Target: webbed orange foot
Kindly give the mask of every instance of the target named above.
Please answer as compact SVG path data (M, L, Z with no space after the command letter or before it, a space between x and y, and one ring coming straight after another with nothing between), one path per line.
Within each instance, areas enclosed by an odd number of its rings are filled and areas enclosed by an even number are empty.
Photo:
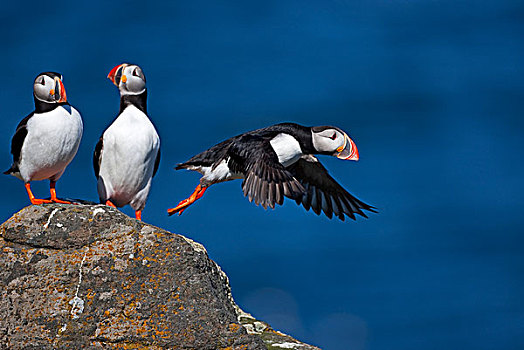
M53 203L53 201L45 199L30 198L32 204L35 205L46 204Z
M32 192L30 187L30 183L26 183L25 186L27 192L30 200L33 205L38 205L42 204L53 203L53 201L52 200L42 199L35 198Z
M57 182L51 181L50 184L51 202L63 204L76 204L72 202L59 199L58 200L55 187Z
M184 199L186 200L182 200L175 208L171 208L167 210L169 216L176 214L181 215L186 208L193 203L191 202L190 204L189 199Z
M207 185L206 187L199 185L198 185L193 193L190 197L186 199L181 201L175 208L171 208L167 210L169 216L176 214L181 215L187 208L189 206L195 202L197 200L202 197L206 190L207 190Z

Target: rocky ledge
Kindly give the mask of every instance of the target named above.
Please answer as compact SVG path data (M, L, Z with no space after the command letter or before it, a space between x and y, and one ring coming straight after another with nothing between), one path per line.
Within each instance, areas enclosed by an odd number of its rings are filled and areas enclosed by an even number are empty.
M65 205L51 204L26 207L0 226L0 349L317 349L272 329L268 324L257 320L240 309L232 298L228 278L214 261L210 260L204 247L181 235L174 234L131 218L113 208L101 205Z

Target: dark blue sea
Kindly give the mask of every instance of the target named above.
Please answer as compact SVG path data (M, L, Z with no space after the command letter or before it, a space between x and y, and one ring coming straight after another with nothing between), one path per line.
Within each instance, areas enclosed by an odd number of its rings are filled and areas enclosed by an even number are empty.
M515 0L484 1L392 0L344 1L148 1L51 1L4 2L0 11L1 163L5 170L11 165L10 140L18 122L33 110L32 81L39 72L52 70L62 73L69 102L82 112L85 130L80 150L57 186L59 196L98 201L91 158L97 140L119 110L119 93L106 77L112 67L125 61L141 65L147 77L149 113L161 136L162 159L143 217L144 221L200 241L230 277L234 297L241 307L277 329L325 349L413 350L444 349L524 349L524 2ZM165 210L187 197L198 183L199 174L172 169L179 162L235 134L285 121L311 125L335 125L346 131L358 145L360 162L342 161L332 157L320 157L333 176L351 192L381 211L358 221L341 222L307 212L292 201L274 210L263 210L244 199L238 180L214 186L180 217L168 217ZM4 175L0 180L3 196L0 208L2 222L29 203L22 181ZM32 185L37 196L48 197L48 181Z

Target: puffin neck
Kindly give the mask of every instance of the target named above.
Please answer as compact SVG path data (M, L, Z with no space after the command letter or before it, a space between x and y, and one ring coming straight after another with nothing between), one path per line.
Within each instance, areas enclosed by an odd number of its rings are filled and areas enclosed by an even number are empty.
M34 96L35 109L35 113L45 113L53 110L60 106L64 105L68 105L68 102L52 103L45 102L38 99Z
M144 113L147 114L147 90L146 88L143 92L137 95L121 95L120 104L120 113L122 113L127 106L132 105L139 109L140 110Z

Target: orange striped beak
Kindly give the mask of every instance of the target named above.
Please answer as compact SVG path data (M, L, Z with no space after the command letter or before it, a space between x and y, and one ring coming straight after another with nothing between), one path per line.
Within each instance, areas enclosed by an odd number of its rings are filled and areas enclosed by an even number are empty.
M344 144L336 150L339 153L335 153L335 156L340 159L347 160L351 160L358 161L359 159L359 155L357 147L353 140L349 138L348 134L344 134Z
M109 79L113 82L114 85L118 86L122 77L122 72L124 67L128 65L124 63L114 67L109 73L107 77Z
M60 103L65 102L67 102L67 98L65 88L63 83L60 78L57 77L53 80L55 80L55 88L50 90L50 95L54 95L55 100Z

